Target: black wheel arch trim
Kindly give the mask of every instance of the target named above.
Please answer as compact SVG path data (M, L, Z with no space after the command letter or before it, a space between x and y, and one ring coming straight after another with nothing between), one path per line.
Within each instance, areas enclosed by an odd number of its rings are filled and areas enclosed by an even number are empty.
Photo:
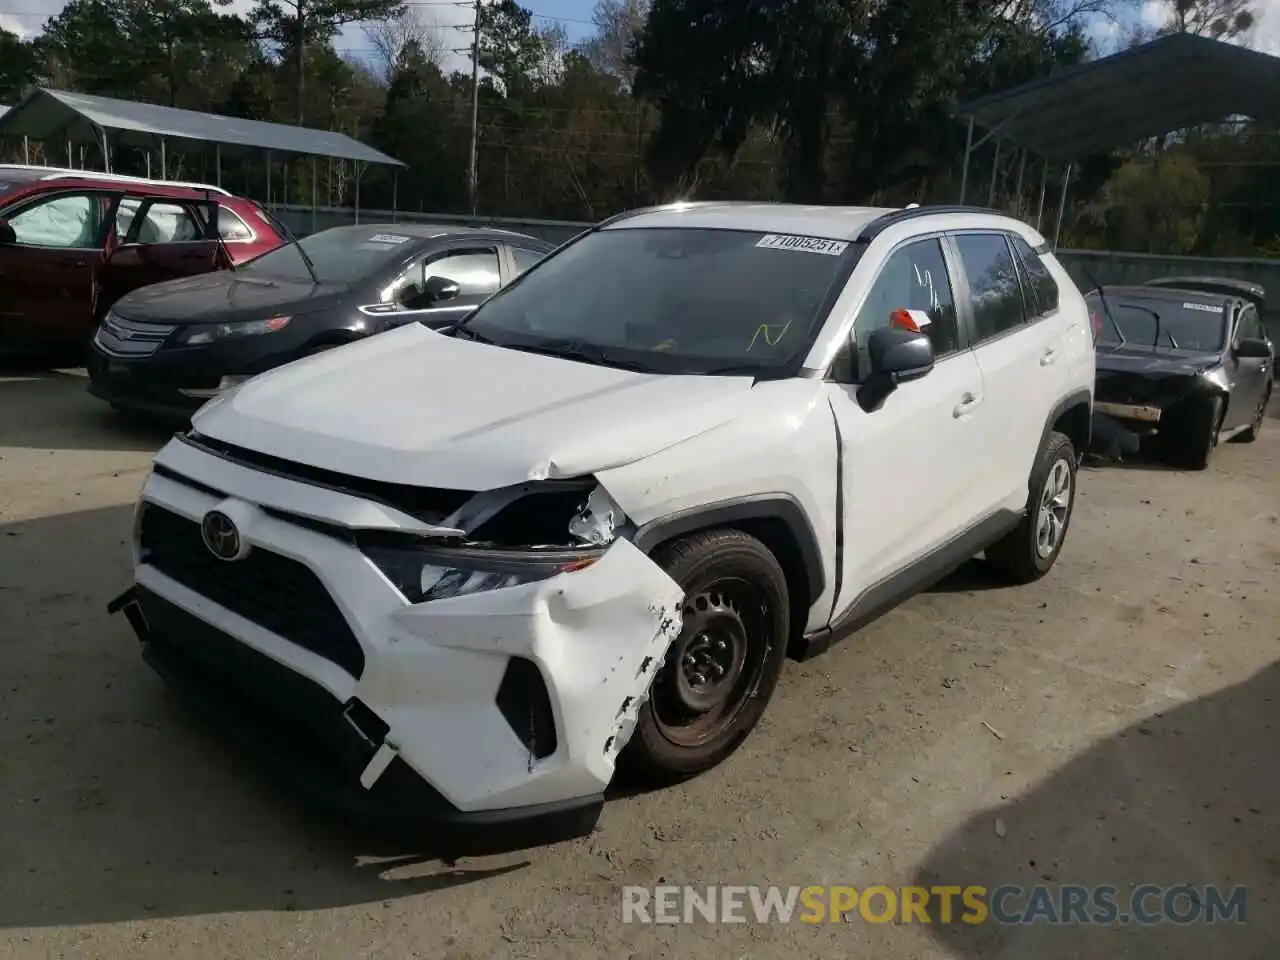
M1054 426L1061 416L1071 409L1078 406L1083 405L1088 409L1089 415L1086 422L1084 443L1076 451L1077 458L1084 455L1090 447L1092 440L1092 428L1093 398L1091 392L1086 389L1079 389L1069 394L1058 401L1052 409L1044 424L1038 450L1042 451L1047 443Z
M635 531L631 542L648 555L660 544L677 537L712 528L730 526L747 520L777 520L783 522L796 541L806 572L810 590L808 604L812 605L826 589L826 576L817 535L804 509L793 496L782 493L773 493L717 501L673 513L645 523Z

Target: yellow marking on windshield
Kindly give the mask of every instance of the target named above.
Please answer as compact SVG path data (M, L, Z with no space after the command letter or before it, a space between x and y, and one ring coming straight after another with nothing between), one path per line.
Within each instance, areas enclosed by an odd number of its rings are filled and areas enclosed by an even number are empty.
M782 340L790 326L791 321L788 321L781 329L775 337L771 337L770 332L771 327L776 325L763 324L758 327L753 336L747 349L747 353L751 351L762 336L767 346L776 346Z

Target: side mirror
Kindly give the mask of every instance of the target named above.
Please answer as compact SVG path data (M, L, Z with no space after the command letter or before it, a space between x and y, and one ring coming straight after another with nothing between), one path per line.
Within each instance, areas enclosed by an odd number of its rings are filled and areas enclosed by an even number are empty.
M6 219L0 218L0 245L15 244L17 241L16 233L10 224Z
M1244 338L1238 344L1235 351L1237 358L1248 359L1269 359L1272 355L1272 350L1270 345L1266 340L1258 338Z
M887 397L901 384L922 378L933 370L935 359L932 343L925 333L894 328L883 328L873 331L868 340L868 353L871 371L858 392L858 400L863 409L869 412L879 408Z
M454 299L460 295L460 285L456 282L443 276L433 275L426 280L423 293L423 299L426 303L433 304Z

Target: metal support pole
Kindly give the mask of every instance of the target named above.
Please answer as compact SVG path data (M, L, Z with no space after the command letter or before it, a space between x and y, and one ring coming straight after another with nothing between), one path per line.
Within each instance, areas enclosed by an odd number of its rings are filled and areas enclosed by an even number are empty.
M108 134L104 128L101 132L104 167L104 172L111 173L110 147Z
M393 189L392 206L393 222L398 222L398 168L393 168Z
M152 156L150 151L148 150L145 155L146 167L146 177L151 180L152 177Z
M271 205L272 167L272 156L271 151L266 151L266 202L269 209Z
M1024 178L1027 156L1027 150L1024 148L1021 152L1020 156L1017 176L1014 209L1014 216L1021 217L1023 202L1023 194Z
M23 141L24 163L30 166L30 145L28 135L23 135Z
M215 182L217 186L222 187L222 169L220 144L215 144L215 156L216 178Z
M161 179L167 179L167 161L166 142L163 137L159 139L160 153Z
M316 158L312 155L311 162L311 232L315 233L317 229L317 163Z
M481 7L480 0L475 0L472 54L472 103L469 175L469 190L471 213L474 218L477 212L478 177L477 163L478 141L478 112L479 84L478 63L480 36Z
M960 190L959 204L964 205L966 197L967 183L970 157L972 149L973 136L974 132L974 119L971 115L968 120L968 129L962 169L962 178Z
M359 161L355 161L353 165L355 174L354 179L354 214L355 224L359 226L360 220L360 182L363 171L363 164Z
M1065 170L1060 195L1060 199L1057 220L1055 229L1053 245L1055 252L1057 252L1064 214L1069 181L1072 173L1072 163L1068 163Z
M998 138L995 145L995 151L987 204L988 207L994 207L996 187L1000 161L1002 141Z
M1045 157L1043 164L1042 175L1036 219L1036 230L1040 231L1042 226L1042 222L1046 193L1049 168L1049 160Z
M80 169L83 170L87 169L86 162L86 153L84 145L81 144L79 154L80 152Z

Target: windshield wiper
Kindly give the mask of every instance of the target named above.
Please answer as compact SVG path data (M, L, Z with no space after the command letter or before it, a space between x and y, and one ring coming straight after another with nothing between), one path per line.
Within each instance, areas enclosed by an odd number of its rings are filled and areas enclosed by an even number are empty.
M464 328L461 321L456 321L448 326L439 328L439 332L444 333L446 332L457 338L465 338L483 344L503 346L504 345L470 328ZM421 324L429 325L428 318L417 321Z
M622 359L609 355L602 347L576 340L563 339L546 341L536 345L529 345L505 343L500 345L507 348L523 352L569 359L592 364L645 373L654 373L652 368L637 361Z
M278 230L282 232L286 240L299 254L315 286L321 285L314 263L300 243L296 235L286 224L274 217L269 217L273 224Z

